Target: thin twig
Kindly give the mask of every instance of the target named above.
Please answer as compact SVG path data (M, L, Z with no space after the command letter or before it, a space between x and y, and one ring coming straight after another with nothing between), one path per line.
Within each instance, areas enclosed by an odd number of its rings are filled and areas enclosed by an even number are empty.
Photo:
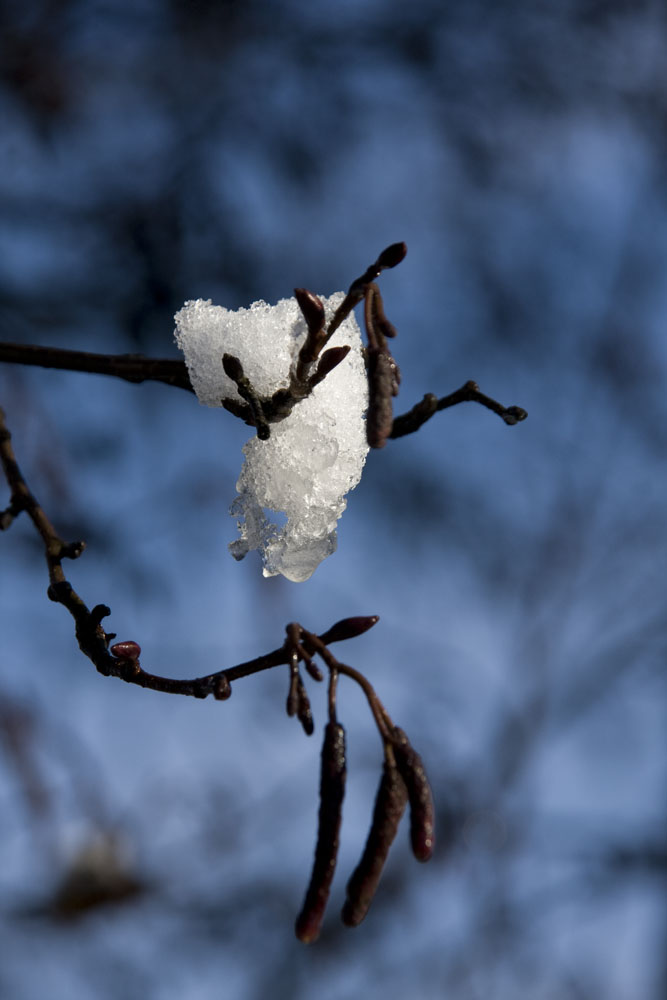
M11 343L0 343L0 362L37 366L47 368L109 375L134 383L146 381L157 381L194 392L185 362L178 359L152 359L139 354L103 354L49 347Z
M476 382L470 380L459 389L452 393L439 399L433 394L427 394L409 411L395 418L389 438L397 438L415 432L437 412L453 406L463 402L472 401L480 404L491 410L502 418L506 424L513 425L526 419L527 413L523 408L516 406L505 407L490 397L481 392Z
M66 543L58 534L27 484L18 464L12 446L10 433L6 425L4 412L0 408L0 459L11 493L9 506L0 513L0 530L6 530L20 513L25 511L42 538L49 576L48 596L52 600L63 605L74 619L76 637L81 650L104 676L112 676L142 687L161 692L204 698L211 694L220 701L229 697L231 682L278 665L291 662L292 650L285 644L269 653L224 670L191 679L166 678L143 670L137 658L120 658L109 653L109 644L116 634L106 633L101 623L111 612L107 605L99 604L90 609L65 577L61 560L78 558L86 547L83 542ZM324 644L349 637L343 622L336 624L316 639ZM357 621L375 621L375 616Z

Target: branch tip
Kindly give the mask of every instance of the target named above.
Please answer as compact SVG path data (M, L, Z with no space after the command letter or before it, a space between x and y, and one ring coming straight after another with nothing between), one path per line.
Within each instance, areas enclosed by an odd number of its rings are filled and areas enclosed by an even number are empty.
M407 246L405 242L399 242L390 245L382 251L378 258L376 263L379 268L392 268L398 265L405 257L407 253Z

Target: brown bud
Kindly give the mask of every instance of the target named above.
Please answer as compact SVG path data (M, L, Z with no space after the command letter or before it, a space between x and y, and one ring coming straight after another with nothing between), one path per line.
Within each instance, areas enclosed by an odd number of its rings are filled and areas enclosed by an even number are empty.
M505 408L501 414L502 418L506 424L513 425L527 418L527 411L519 406L511 406L506 408Z
M417 860L424 862L429 860L433 852L435 840L435 820L433 798L422 760L420 756L411 745L402 728L394 727L394 734L393 748L397 767L406 786L410 805L410 835L413 854Z
M227 677L224 673L221 673L216 680L213 692L215 700L226 700L231 697L232 691L231 685Z
M309 332L315 333L323 328L325 320L325 312L323 304L319 298L308 290L304 288L294 288L294 294L297 302L306 322Z
M350 927L357 926L365 918L376 891L387 855L394 839L408 800L408 793L404 782L396 767L385 760L382 776L376 798L371 826L363 854L347 885L347 897L341 916L344 924Z
M371 616L358 616L346 618L337 622L320 637L324 644L328 644L356 637L367 631L379 621L379 615Z
M403 242L399 242L391 245L381 252L376 263L378 268L392 268L398 265L405 257L407 253L407 245Z
M76 559L82 554L86 547L86 543L81 540L79 541L75 541L63 546L62 552L61 554L63 558Z
M243 367L239 359L233 355L226 353L223 355L222 362L223 368L228 377L237 384L244 376L244 372Z
M319 935L336 865L346 774L345 735L342 725L329 721L325 730L321 762L320 799L317 840L311 877L302 908L296 920L295 929L297 938L304 943L312 943Z
M114 657L122 659L138 660L141 653L141 648L135 641L122 641L114 644L110 648L110 652Z
M316 372L316 378L318 382L320 381L339 364L343 361L351 349L348 345L328 349L322 356L318 364Z

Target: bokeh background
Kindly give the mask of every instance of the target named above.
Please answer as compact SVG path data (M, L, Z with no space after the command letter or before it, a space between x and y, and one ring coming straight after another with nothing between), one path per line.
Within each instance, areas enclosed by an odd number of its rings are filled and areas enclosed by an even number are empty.
M443 395L473 377L490 396L527 408L529 420L512 428L473 403L440 414L418 433L372 454L339 527L339 548L306 585L262 578L256 553L237 565L226 552L236 528L227 514L249 429L177 388L0 364L0 396L25 474L63 536L89 543L69 576L88 604L110 604L109 629L141 643L146 670L195 677L279 646L288 620L320 632L343 615L378 613L379 626L345 648L346 660L364 671L426 760L438 806L439 848L427 867L412 861L402 829L370 916L356 932L337 920L346 881L363 847L381 762L381 746L360 692L341 683L341 717L348 730L350 766L339 867L323 936L309 949L294 941L292 925L306 886L314 844L324 690L311 690L318 729L310 741L285 714L286 667L243 681L226 704L169 697L100 677L76 647L69 615L47 600L44 558L29 524L18 521L0 541L0 998L36 998L394 998L654 1000L667 992L665 657L667 204L667 24L660 0L298 2L259 0L5 0L0 5L0 328L6 341L175 358L172 315L186 299L204 297L231 308L290 295L295 284L326 294L345 288L390 241L406 240L408 257L380 279L403 373L399 413L430 391ZM79 908L76 889L92 870L118 902Z

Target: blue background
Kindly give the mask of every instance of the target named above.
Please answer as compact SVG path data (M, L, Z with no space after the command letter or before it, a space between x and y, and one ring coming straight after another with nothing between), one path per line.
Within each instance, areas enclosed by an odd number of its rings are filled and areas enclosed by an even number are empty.
M382 752L361 692L341 681L340 715L348 731L350 764L339 867L322 938L306 949L291 932L312 861L325 692L309 682L317 728L310 741L285 714L286 667L239 682L229 703L169 697L100 677L77 649L68 614L47 600L43 555L28 521L17 521L1 541L0 778L0 998L53 998L421 997L651 1000L667 989L665 879L665 342L667 231L665 12L658 2L356 2L352 3L45 0L29 4L0 3L0 319L3 340L174 358L173 315L186 299L205 297L231 308L290 295L295 284L326 295L346 287L391 241L406 240L409 256L380 280L403 375L399 413L430 391L444 396L472 377L493 397L528 409L529 420L513 428L472 403L439 414L419 432L372 454L339 526L339 549L305 585L262 577L256 553L237 565L226 552L236 528L228 513L248 428L180 390L89 375L1 365L0 396L25 475L63 537L87 539L87 551L67 572L86 602L111 605L107 627L142 644L144 669L181 678L210 672L274 649L292 619L320 632L342 616L378 613L380 624L338 652L367 675L425 759L438 807L438 849L429 866L416 865L401 830L370 916L352 933L337 921L346 880L363 848ZM57 904L77 856L102 837L145 892L67 920Z

